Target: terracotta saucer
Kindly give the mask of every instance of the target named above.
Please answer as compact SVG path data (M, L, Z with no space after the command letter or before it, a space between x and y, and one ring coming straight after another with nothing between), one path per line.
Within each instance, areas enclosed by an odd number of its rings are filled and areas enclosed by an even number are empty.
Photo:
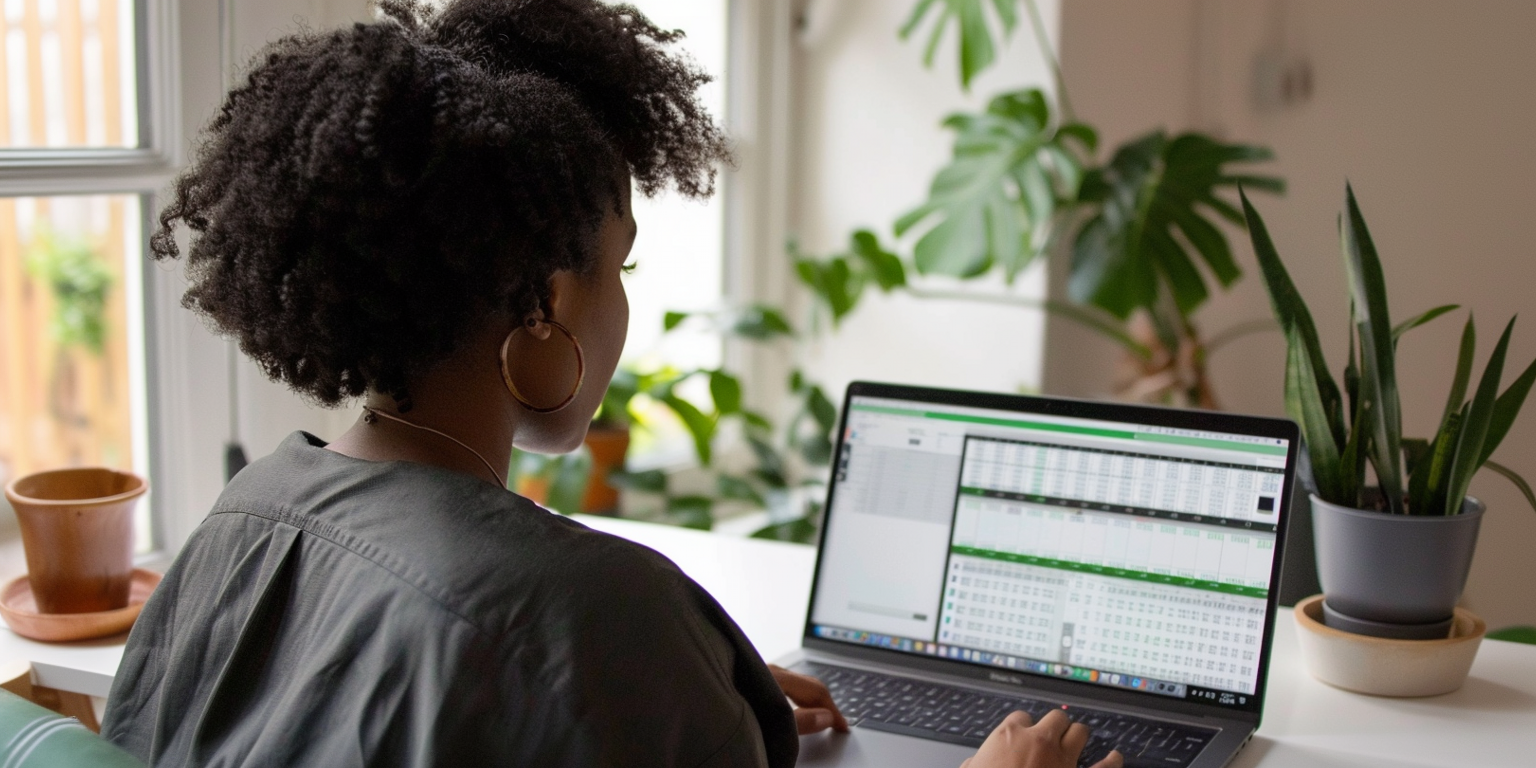
M161 574L143 569L134 569L131 577L129 604L121 609L87 613L47 614L38 612L28 577L22 576L5 585L0 591L0 615L16 634L32 639L47 642L62 642L90 639L122 633L131 628L146 601L162 578Z

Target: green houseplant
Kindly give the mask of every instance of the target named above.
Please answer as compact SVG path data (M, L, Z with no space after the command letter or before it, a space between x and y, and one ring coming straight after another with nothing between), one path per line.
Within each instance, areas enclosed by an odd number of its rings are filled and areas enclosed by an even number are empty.
M64 432L71 456L77 461L84 453L82 441L88 440L91 419L90 408L83 402L82 375L75 351L100 359L105 359L108 328L107 302L114 283L112 272L94 248L83 239L60 236L46 229L38 233L25 264L28 275L46 286L53 303L49 327L54 349L54 362L49 389L50 410L55 423Z
M1099 132L1075 117L1034 0L919 0L900 34L907 39L928 22L927 63L954 22L962 88L994 61L996 48L1018 28L1023 4L1040 51L1056 78L1056 108L1040 88L999 93L980 112L951 114L942 123L954 135L950 162L933 177L926 200L894 221L894 237L910 243L911 259L901 259L867 229L853 233L847 253L811 259L792 249L799 277L837 321L854 308L868 283L922 297L1015 304L1081 323L1121 345L1136 376L1119 388L1126 399L1215 408L1217 400L1206 372L1206 357L1218 345L1271 324L1245 324L1207 339L1193 317L1213 292L1232 286L1242 275L1218 222L1243 225L1242 213L1226 195L1238 186L1282 193L1281 179L1245 172L1240 166L1272 158L1267 148L1222 142L1194 131L1173 136L1155 129L1112 149L1106 162L1095 162ZM976 291L935 291L909 283L911 272L969 280L996 272L1010 283L1039 257L1057 250L1058 244L1070 246L1068 301L1036 300Z
M1243 195L1242 201L1252 242L1276 316L1288 339L1285 390L1286 413L1301 426L1315 488L1312 499L1319 574L1325 595L1325 621L1329 626L1360 634L1407 639L1445 638L1470 567L1484 505L1467 495L1473 475L1483 467L1513 480L1535 509L1536 496L1517 472L1489 460L1516 418L1536 377L1535 361L1500 394L1499 388L1514 320L1507 324L1469 398L1476 333L1472 318L1466 322L1445 408L1434 435L1420 440L1403 436L1395 350L1404 333L1459 307L1440 306L1395 324L1390 320L1382 265L1352 190L1346 186L1346 210L1339 225L1351 310L1350 345L1341 388L1328 371L1312 316L1281 261L1260 215Z
M512 466L519 492L561 512L617 512L617 489L629 490L658 501L660 506L641 503L636 513L643 519L701 529L712 529L722 505L769 509L770 524L752 535L764 538L803 542L812 541L818 531L819 503L796 490L813 490L832 453L831 433L836 423L836 408L822 389L795 370L788 379L794 410L780 428L766 415L745 406L742 380L723 368L678 369L665 366L651 370L621 367L610 382L582 449L562 457L523 453L514 456ZM670 412L692 443L699 470L707 476L707 488L698 482L677 482L663 469L631 471L617 442L627 448L632 429L654 429L653 415ZM797 333L778 309L761 304L700 313L667 312L662 325L668 333L690 322L704 324L716 333L762 344L794 338ZM721 461L714 447L724 431L741 440L745 461ZM683 394L690 383L702 384L709 397Z
M780 425L766 414L747 407L742 380L723 368L686 371L642 380L639 389L671 410L693 441L698 467L708 478L707 488L695 482L691 490L679 490L672 477L662 470L616 473L611 479L614 484L662 499L659 521L706 529L711 528L722 505L768 510L771 524L752 534L756 537L799 542L812 542L819 529L820 503L813 498L832 453L831 434L837 419L836 407L822 389L795 370L788 376L791 409ZM797 332L779 309L761 303L707 312L667 312L663 329L669 333L688 323L702 324L720 335L757 343L776 343L797 338ZM678 387L693 377L705 380L709 395L708 403L700 405L682 398ZM713 448L723 434L730 434L739 450L727 449L723 458Z

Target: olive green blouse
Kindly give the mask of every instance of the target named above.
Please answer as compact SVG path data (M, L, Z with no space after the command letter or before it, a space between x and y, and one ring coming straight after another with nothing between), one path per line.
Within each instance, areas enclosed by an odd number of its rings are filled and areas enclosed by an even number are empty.
M595 531L473 477L415 463L362 461L334 453L313 436L295 432L272 454L236 476L170 568L134 627L107 705L102 735L155 766L463 766L791 766L799 746L791 710L761 658L714 599L663 556L640 545Z

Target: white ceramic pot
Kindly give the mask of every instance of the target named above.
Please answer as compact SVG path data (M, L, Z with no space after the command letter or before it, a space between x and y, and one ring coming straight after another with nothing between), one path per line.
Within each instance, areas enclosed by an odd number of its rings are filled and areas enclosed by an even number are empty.
M1323 595L1318 595L1299 602L1294 610L1300 648L1305 664L1313 676L1324 683L1353 692L1392 697L1426 697L1452 692L1464 685L1486 629L1484 621L1466 609L1456 608L1449 638L1429 640L1410 640L1373 637L1341 631L1323 624Z

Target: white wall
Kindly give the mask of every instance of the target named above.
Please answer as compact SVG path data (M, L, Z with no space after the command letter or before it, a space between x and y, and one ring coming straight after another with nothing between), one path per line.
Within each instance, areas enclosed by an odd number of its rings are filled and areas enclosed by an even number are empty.
M285 387L269 381L259 369L242 355L238 366L239 436L249 459L254 460L271 453L284 438L296 430L307 430L325 439L334 439L353 422L357 408L330 410L309 406ZM228 0L233 5L231 62L237 72L243 72L257 52L267 43L302 28L323 29L373 18L370 0ZM228 432L227 417L219 422L224 432Z
M243 356L237 364L237 388L230 387L229 344L215 336L179 302L184 283L181 263L160 266L150 285L157 338L157 367L149 374L158 380L160 395L156 439L161 468L153 471L160 486L152 491L162 525L158 544L173 554L205 515L224 486L223 447L230 436L229 407L231 393L236 393L239 433L248 457L253 460L271 452L285 435L302 428L328 438L340 434L349 414L309 407L285 388L270 382ZM366 0L227 0L223 14L215 0L183 0L180 4L180 43L181 139L188 157L200 131L222 102L228 76L220 71L222 60L242 70L263 44L306 25L317 29L371 16ZM228 41L229 51L221 49L221 40Z
M1048 82L1047 71L1025 28L989 71L974 81L969 96L960 91L952 43L941 47L932 70L922 67L923 34L906 43L896 33L915 3L894 0L827 0L806 5L806 24L795 62L793 171L790 185L791 229L805 252L823 255L846 249L848 234L858 227L872 228L889 242L891 222L924 200L928 183L949 157L951 134L938 125L944 116L956 110L980 110L997 93ZM1035 310L880 295L874 288L838 333L807 349L807 369L836 398L847 381L857 378L1005 391L1038 388L1043 320ZM1010 291L1020 296L1041 297L1044 290L1044 270L1031 270ZM1039 3L1049 29L1056 29L1057 1ZM936 288L950 287L948 281L934 281ZM910 254L910 241L899 250Z
M1289 193L1256 201L1299 288L1312 306L1336 375L1344 360L1347 314L1335 226L1346 178L1352 182L1384 262L1393 315L1400 318L1445 302L1474 307L1479 321L1479 368L1508 318L1523 311L1526 320L1516 328L1506 382L1536 355L1536 303L1531 299L1529 218L1536 201L1536 147L1529 138L1536 115L1536 55L1528 36L1536 26L1536 4L1521 2L1446 3L1429 0L1307 0L1298 2L1166 0L1072 0L1063 13L1063 56L1068 88L1084 118L1102 127L1109 145L1159 124L1174 130L1197 128L1272 147L1279 158L1268 169L1288 179ZM1472 491L1490 503L1465 601L1493 626L1536 622L1536 557L1536 515L1508 483L1485 472ZM1433 428L1443 404L1464 313L1416 331L1402 343L1399 368L1407 432L1421 435ZM1213 355L1212 370L1218 395L1229 410L1280 415L1284 341L1275 333L1248 338ZM1073 329L1051 326L1046 352L1047 389L1069 395L1103 392L1115 351L1084 340ZM1259 109L1253 98L1253 60L1266 49L1310 62L1315 90L1309 101L1285 109ZM1236 251L1249 274L1233 291L1214 300L1199 317L1209 333L1270 312L1245 237ZM1494 458L1536 477L1536 404L1531 405Z

